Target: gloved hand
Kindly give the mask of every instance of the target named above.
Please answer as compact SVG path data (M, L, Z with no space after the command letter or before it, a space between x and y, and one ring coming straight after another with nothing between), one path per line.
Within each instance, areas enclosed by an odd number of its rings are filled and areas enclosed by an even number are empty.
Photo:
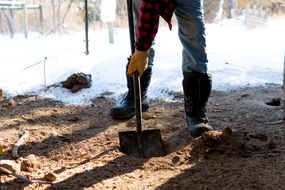
M132 55L128 68L128 75L132 76L134 72L136 71L140 74L138 75L141 76L146 68L147 66L148 51L140 51L136 50L134 54Z

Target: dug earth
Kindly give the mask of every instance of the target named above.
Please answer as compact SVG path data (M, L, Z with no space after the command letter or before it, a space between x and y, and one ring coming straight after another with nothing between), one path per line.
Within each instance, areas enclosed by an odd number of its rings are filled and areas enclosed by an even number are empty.
M18 96L13 98L13 103L8 102L12 100L1 100L0 105L0 135L3 146L3 152L0 156L0 160L26 160L26 165L16 174L31 180L30 182L2 172L0 190L7 190L26 189L24 190L61 189L75 190L84 189L146 189L253 189L280 190L285 188L285 136L284 94L280 85L270 85L266 86L228 91L213 91L207 106L209 121L215 131L205 133L201 137L194 139L186 132L183 105L183 97L181 92L173 92L173 101L151 100L151 109L143 114L143 129L160 129L166 152L166 156L147 158L143 159L125 155L119 149L118 131L135 130L136 122L135 118L123 121L113 120L109 114L110 108L115 104L115 100L110 99L107 94L96 98L87 106L66 106L59 102L34 96ZM15 144L25 131L29 131L29 136L18 150L19 159L12 156L12 151Z

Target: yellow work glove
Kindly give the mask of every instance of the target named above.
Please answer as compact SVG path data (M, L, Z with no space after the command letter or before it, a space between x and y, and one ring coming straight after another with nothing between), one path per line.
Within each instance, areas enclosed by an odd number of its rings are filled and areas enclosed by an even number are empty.
M140 74L138 75L141 76L146 68L147 66L148 55L148 51L140 51L136 50L134 54L132 55L128 68L128 75L132 76L135 71L136 71Z

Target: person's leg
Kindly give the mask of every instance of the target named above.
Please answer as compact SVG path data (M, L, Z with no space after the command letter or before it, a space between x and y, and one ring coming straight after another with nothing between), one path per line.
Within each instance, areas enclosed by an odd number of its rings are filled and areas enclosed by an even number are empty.
M207 63L208 63L206 51L205 28L203 13L202 2L201 0L177 0L176 5L175 13L178 23L178 35L183 46L182 59L183 80L182 84L184 93L185 109L187 126L192 136L195 137L201 136L206 131L213 130L212 127L207 124L208 120L206 116L206 104L211 92L212 82L211 75L207 73Z
M128 68L128 64L127 63L126 70L126 75L128 91L125 94L122 100L111 109L111 116L115 119L128 119L134 116L135 114L135 106L133 81L132 77L128 76L127 72ZM148 101L147 98L147 92L151 79L152 73L152 69L154 57L154 50L152 47L149 51L148 63L148 67L140 78L141 91L142 107L142 111L147 111L149 107ZM137 28L138 26L140 10L141 0L133 0L133 13L134 17L135 33L136 35Z
M208 64L206 50L205 27L203 13L202 4L201 0L177 0L176 5L175 14L177 18L179 29L178 34L181 42L183 46L183 50L182 55L183 56L182 65L183 72L207 72L207 62Z
M141 0L133 0L133 13L134 17L135 33L135 38L137 34L137 29L139 21L140 12ZM150 48L149 52L148 61L148 65L147 69L152 69L153 65L155 52L153 48Z

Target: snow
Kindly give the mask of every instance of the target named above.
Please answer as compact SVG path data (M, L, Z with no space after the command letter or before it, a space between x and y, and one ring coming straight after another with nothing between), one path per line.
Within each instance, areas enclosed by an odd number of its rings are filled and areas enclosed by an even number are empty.
M116 0L109 0L107 1L102 1L101 4L101 13L100 17L103 22L114 22L116 18Z
M47 97L62 101L67 104L81 105L90 103L90 100L105 92L112 92L111 98L119 98L126 90L125 67L130 51L129 33L127 28L114 28L114 44L109 43L108 29L90 29L89 37L90 55L85 55L84 31L42 36L36 33L30 33L29 38L25 39L23 34L19 33L11 40L8 35L0 36L1 67L0 72L0 87L8 97L23 94L33 93L43 97ZM209 71L213 76L213 89L225 91L247 86L257 86L275 83L282 84L285 46L285 19L271 19L266 27L247 29L241 17L237 19L225 20L219 23L206 25L208 62ZM159 29L154 47L156 51L155 62L152 81L149 88L148 96L153 99L171 99L171 91L182 91L181 46L177 33L177 25L171 31L165 26ZM45 91L45 75L47 86L63 81L69 76L77 71L92 75L92 87L73 94L69 90L58 87Z

